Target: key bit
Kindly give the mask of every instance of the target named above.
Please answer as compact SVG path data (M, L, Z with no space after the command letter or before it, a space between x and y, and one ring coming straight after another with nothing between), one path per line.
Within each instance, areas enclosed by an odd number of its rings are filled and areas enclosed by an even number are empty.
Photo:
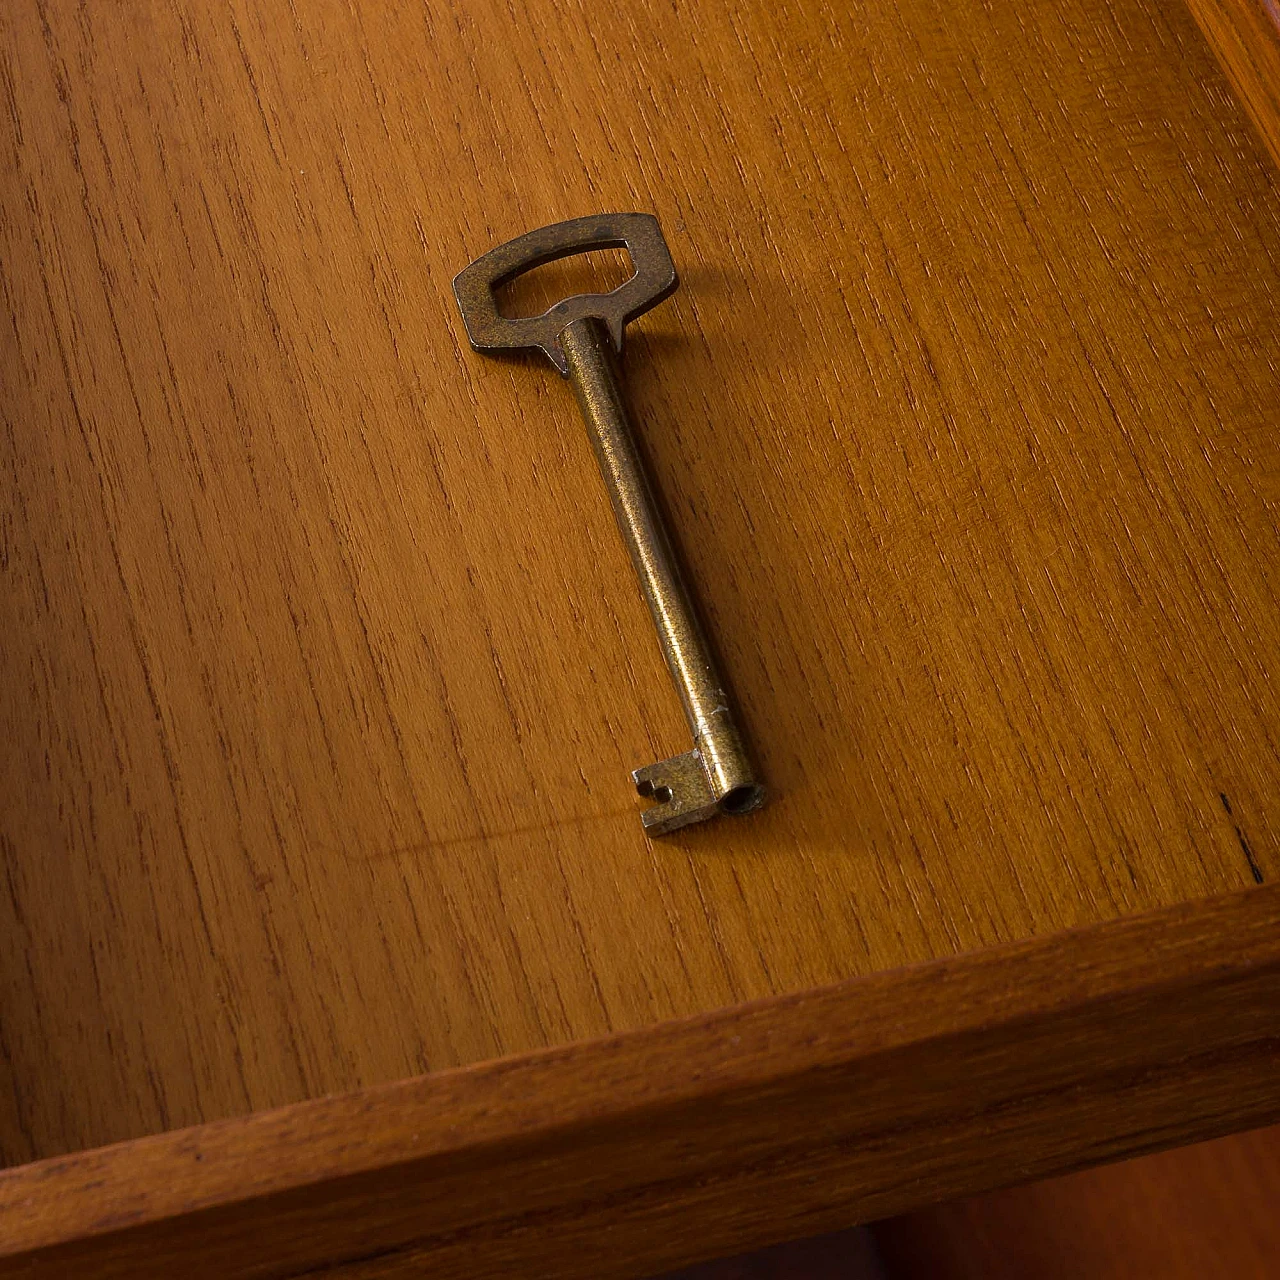
M588 216L540 228L486 253L455 277L454 288L470 343L478 351L539 348L572 384L615 515L657 630L662 651L695 741L691 751L633 771L637 793L655 801L641 813L646 832L659 836L722 812L744 813L758 807L765 797L730 710L729 701L683 581L639 454L613 361L622 354L625 325L672 294L679 281L657 219L641 212ZM562 257L601 248L627 248L635 274L611 293L574 296L559 302L540 315L517 319L499 315L494 290L526 271Z

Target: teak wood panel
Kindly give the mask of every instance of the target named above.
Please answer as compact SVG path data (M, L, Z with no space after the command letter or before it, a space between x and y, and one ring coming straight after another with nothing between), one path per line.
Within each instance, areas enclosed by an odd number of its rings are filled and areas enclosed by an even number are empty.
M1269 153L1280 165L1280 9L1275 0L1188 0L1189 7L1242 105L1252 121Z
M625 1280L685 1262L887 1215L932 1201L1280 1118L1280 886L1274 886L759 1002L681 1022L152 1137L0 1172L1 1276L116 1280L332 1277L354 1280L536 1276Z
M1252 885L1280 873L1276 551L1280 195L1269 159L1186 11L1149 0L870 6L501 5L31 5L0 11L3 332L3 891L0 896L0 1151L10 1163L617 1030ZM455 270L493 243L557 217L635 206L660 215L685 281L680 294L637 326L627 359L633 399L662 494L775 798L769 810L651 845L642 836L626 772L688 743L566 387L534 363L486 361L465 349L448 285Z

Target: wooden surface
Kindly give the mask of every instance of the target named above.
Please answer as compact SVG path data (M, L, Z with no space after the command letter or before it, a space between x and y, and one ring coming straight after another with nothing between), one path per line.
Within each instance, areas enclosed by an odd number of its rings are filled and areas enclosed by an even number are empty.
M1280 875L1277 645L1280 200L1275 171L1186 11L1150 0L878 5L840 17L816 6L502 5L27 5L0 11L3 358L0 984L0 1154L16 1162L590 1036L1249 886ZM566 387L544 369L466 351L448 285L455 270L498 241L553 219L616 207L660 215L685 284L635 330L627 367L653 467L775 799L761 815L646 843L626 773L688 743Z
M1188 5L1231 85L1234 93L1254 124L1260 138L1276 163L1280 165L1280 0L1187 0Z
M1271 1127L931 1208L873 1225L788 1243L666 1274L653 1280L1130 1280L1134 1277L1157 1277L1161 1280L1202 1280L1207 1276L1228 1276L1242 1280L1273 1280L1280 1251L1280 1217L1275 1210L1280 1188L1280 1127Z
M867 1220L970 1192L1280 1118L1280 885L1254 891L783 997L582 1046L566 1047L131 1142L0 1172L0 1276L106 1279L339 1276L344 1280L414 1277L625 1277Z
M1134 1277L1157 1277L1161 1280L1201 1280L1208 1276L1230 1276L1234 1280L1275 1280L1280 1251L1280 1128L1275 1127L962 1201L877 1224L873 1232L884 1262L882 1280L1130 1280ZM846 1244L841 1236L813 1242L814 1256L849 1259L843 1275L856 1272L868 1252L867 1241L858 1234ZM755 1271L744 1261L736 1275L741 1280L760 1280L777 1272ZM813 1272L808 1280L822 1280L822 1272ZM736 1274L726 1266L725 1280Z

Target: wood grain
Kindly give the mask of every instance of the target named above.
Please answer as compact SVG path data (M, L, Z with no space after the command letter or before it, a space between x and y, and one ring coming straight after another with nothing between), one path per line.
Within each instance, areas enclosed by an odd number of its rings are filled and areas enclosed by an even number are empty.
M875 1226L875 1238L892 1280L1126 1280L1139 1276L1173 1280L1197 1280L1217 1274L1239 1280L1273 1280L1280 1255L1280 1127L1274 1127L1027 1186L1001 1191L912 1214ZM867 1254L866 1241L855 1237L845 1252L855 1260ZM825 1241L827 1256L839 1257L839 1236ZM753 1274L745 1264L740 1273L744 1280Z
M1280 1125L905 1214L884 1222L786 1243L670 1273L653 1280L1030 1280L1129 1280L1137 1276L1174 1280L1203 1280L1204 1276L1225 1275L1244 1280L1272 1280L1280 1250L1280 1219L1274 1210L1280 1182Z
M0 1172L0 1276L116 1278L341 1276L345 1280L397 1277L626 1277L868 1219L953 1196L1280 1118L1280 885L1254 891L771 1000L596 1042L447 1072Z
M22 5L0 9L2 380L0 777L0 1154L16 1162L651 1023L1254 885L1280 875L1277 642L1280 200L1275 173L1187 12L1149 0L879 5L847 14L799 3L679 11L654 3L262 6L176 2L117 6ZM760 816L646 843L626 772L684 744L684 731L566 388L544 369L465 351L448 282L479 251L542 222L608 208L651 208L663 219L685 286L638 327L628 357L632 393L656 475L776 800Z
M1227 77L1237 98L1244 107L1274 161L1280 165L1280 4L1275 0L1187 0L1189 7Z

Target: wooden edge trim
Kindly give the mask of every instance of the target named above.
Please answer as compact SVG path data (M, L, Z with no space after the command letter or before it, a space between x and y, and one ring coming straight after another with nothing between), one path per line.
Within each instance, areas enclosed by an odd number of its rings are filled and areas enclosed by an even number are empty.
M1236 96L1260 135L1273 161L1280 166L1280 0L1187 0L1188 7L1226 76Z
M641 1274L732 1249L893 1213L944 1198L1280 1119L1280 885L787 995L601 1040L477 1065L0 1171L0 1275L103 1277L295 1277L340 1265L342 1277Z

